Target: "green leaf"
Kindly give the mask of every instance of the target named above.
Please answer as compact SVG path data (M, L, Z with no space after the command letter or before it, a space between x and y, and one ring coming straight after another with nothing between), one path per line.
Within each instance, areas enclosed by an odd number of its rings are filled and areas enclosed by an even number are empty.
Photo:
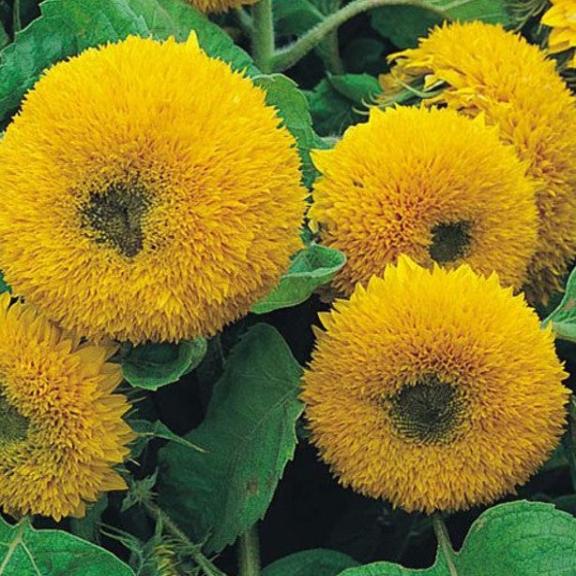
M569 276L564 294L560 303L557 307L542 323L545 327L548 323L552 322L555 333L558 338L576 343L576 267Z
M88 507L86 515L82 518L70 518L70 529L73 534L85 540L100 544L100 528L102 516L108 506L108 497L105 492L97 502Z
M302 405L298 398L301 369L280 334L269 325L259 324L250 329L233 349L226 362L223 376L216 384L205 421L198 428L187 435L186 439L205 448L208 453L202 454L175 444L168 445L160 451L159 503L181 528L189 532L196 542L208 537L206 553L218 552L231 543L265 514L286 464L292 458L296 444L295 423L302 411Z
M324 17L323 13L309 0L291 0L288 2L285 0L274 0L273 15L274 13L275 29L277 35L281 36L286 35L293 36L302 34L322 21Z
M315 289L331 281L334 276L345 264L346 258L343 253L335 249L314 244L296 254L287 273L281 278L280 283L268 296L261 300L252 307L251 312L258 314L265 314L277 309L295 306L307 300Z
M432 27L439 24L446 18L453 20L466 21L479 20L491 23L499 23L505 26L512 26L514 22L506 8L506 0L424 0L423 4L428 5L431 9L407 6L392 6L380 8L371 12L371 26L384 37L389 39L400 49L416 46L419 37L425 36Z
M311 186L317 173L311 160L310 151L314 148L322 148L322 144L312 128L312 121L306 97L298 88L295 82L282 74L259 75L253 78L254 83L264 89L267 93L266 100L267 104L275 107L286 126L296 139L302 162L303 178L305 186Z
M0 294L6 292L11 292L11 288L5 281L2 273L0 271Z
M326 549L313 549L295 553L274 562L266 567L263 571L262 576L336 576L341 573L344 569L359 565L357 562L347 555L337 551Z
M207 350L207 341L203 338L199 338L192 341L183 341L177 344L165 343L152 343L142 345L132 348L122 361L123 374L126 381L133 386L149 390L155 390L166 385L176 382L184 375L200 364Z
M173 432L163 422L159 421L151 422L147 420L129 420L130 427L138 434L138 438L132 445L132 457L137 458L142 452L150 440L157 438L177 443L186 448L196 450L200 452L206 452L203 448L199 447Z
M13 527L0 518L0 576L37 576L41 575L60 576L134 576L133 571L110 552L93 544L60 530L34 530L26 518Z
M576 519L570 515L557 509L553 505L537 502L517 501L496 506L484 512L472 526L460 551L454 560L459 576L492 576L496 575L517 576L551 576L576 574ZM340 576L452 576L443 560L439 558L434 567L423 571L406 569L390 563L377 563L344 571Z
M342 133L350 126L368 118L367 106L381 90L377 79L367 74L345 74L331 76L322 80L308 96L315 129L323 136L327 136Z
M179 40L184 40L192 29L197 32L200 44L209 54L222 58L238 69L246 69L253 74L257 71L248 55L238 47L224 31L182 0L45 0L41 6L42 15L16 36L15 41L0 52L0 120L5 122L16 110L25 92L32 87L44 69L55 62L77 54L87 48L108 42L118 41L132 34L163 39L173 35Z

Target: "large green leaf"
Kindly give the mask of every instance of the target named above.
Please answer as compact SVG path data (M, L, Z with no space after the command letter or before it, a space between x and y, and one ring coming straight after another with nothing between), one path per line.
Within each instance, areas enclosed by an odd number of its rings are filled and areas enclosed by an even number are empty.
M493 576L497 575L516 576L576 576L576 519L569 514L556 509L553 505L535 502L519 501L498 505L484 512L473 525L460 552L455 555L454 562L458 576ZM434 567L423 571L406 569L394 564L382 562L344 571L341 576L453 576L440 555Z
M201 426L187 435L185 439L207 450L205 454L171 443L160 451L159 503L179 525L199 541L209 536L206 546L207 552L217 552L232 542L265 514L287 461L292 458L296 443L295 424L302 410L298 395L301 370L283 339L273 327L260 323L251 329L234 348L227 360L223 376L216 385L206 418Z
M23 95L35 82L45 68L58 61L77 54L86 48L109 42L118 41L132 34L162 39L172 36L184 41L191 30L195 30L202 46L208 53L230 62L234 67L256 73L256 69L247 54L233 43L229 36L183 0L45 0L41 6L42 15L16 36L15 41L0 52L0 120L5 122L18 107Z
M252 307L251 311L258 314L265 314L277 309L294 306L307 300L315 289L329 282L334 276L345 264L346 258L341 251L314 244L296 254L287 273L281 278L280 283L268 296L261 300Z
M0 517L0 576L134 576L133 571L110 552L93 544L60 530L34 530L26 519L12 527Z
M182 341L177 344L163 343L153 343L140 345L132 349L122 360L122 367L125 380L133 386L149 390L156 390L161 387L178 381L182 376L195 368L203 359L207 349L207 342L203 337L190 341Z
M313 549L295 553L276 561L265 568L262 575L263 576L336 576L346 569L358 565L358 563L350 557L343 553L327 549Z
M506 0L424 0L421 4L430 8L411 6L389 6L380 8L371 12L371 23L373 28L386 38L390 39L398 48L405 48L415 46L419 37L426 35L429 29L447 19L465 21L479 20L491 23L499 23L510 27L513 23L511 16L506 7Z
M307 99L299 89L294 81L281 74L273 74L253 77L254 82L268 93L266 99L268 105L276 107L286 126L297 140L298 147L302 161L303 180L305 185L311 186L317 174L310 157L310 150L314 148L323 148L323 144L312 128L312 120Z
M543 321L543 325L547 325L548 323L552 322L555 333L560 339L576 342L576 267L571 273L567 282L565 292L560 303L554 311Z

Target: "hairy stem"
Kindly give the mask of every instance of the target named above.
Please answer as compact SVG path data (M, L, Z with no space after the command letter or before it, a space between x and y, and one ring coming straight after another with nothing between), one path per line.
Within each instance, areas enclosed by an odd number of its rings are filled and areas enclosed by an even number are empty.
M445 523L439 512L432 514L432 523L441 552L444 559L449 570L450 576L458 576L458 572L455 563L455 555Z
M276 52L272 60L271 70L278 72L284 71L295 64L330 34L336 31L342 24L361 13L382 6L399 5L420 7L431 10L431 6L418 0L354 0L328 16L294 43ZM434 10L442 16L446 17L445 13L439 10Z
M271 67L275 46L275 41L272 6L272 0L261 0L252 7L252 29L251 33L252 43L252 53L256 66L264 73L268 73L272 71Z
M238 544L239 576L260 576L260 562L259 539L256 524L240 537Z
M177 525L160 507L153 503L149 502L144 502L143 504L146 511L156 522L160 522L165 531L184 545L186 552L202 570L206 576L227 576L223 572L212 563L201 551L199 546L190 541L187 536Z

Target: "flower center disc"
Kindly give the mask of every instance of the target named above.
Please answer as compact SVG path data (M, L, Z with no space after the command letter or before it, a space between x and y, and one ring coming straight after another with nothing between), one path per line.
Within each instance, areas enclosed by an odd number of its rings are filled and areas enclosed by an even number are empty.
M23 416L8 402L4 396L0 396L0 448L3 448L13 443L23 440L26 436L28 431L29 423L28 419Z
M141 186L130 186L121 183L110 185L104 193L92 193L87 204L81 211L84 226L95 232L95 242L100 243L105 243L117 250L121 255L131 258L135 256L142 250L144 238L142 221L150 205L150 201L146 192Z
M435 376L429 376L422 379L413 385L405 385L391 400L391 408L390 412L394 426L401 436L407 439L413 440L427 444L437 444L450 440L453 432L460 422L464 403L462 398L457 389L451 384L442 382Z
M467 255L470 246L471 238L470 222L464 221L447 223L439 223L432 228L432 242L429 247L429 253L432 259L440 264L453 262Z

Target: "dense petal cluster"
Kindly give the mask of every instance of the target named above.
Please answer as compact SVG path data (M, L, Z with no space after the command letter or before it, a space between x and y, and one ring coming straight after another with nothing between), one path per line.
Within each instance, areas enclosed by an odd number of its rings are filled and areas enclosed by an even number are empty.
M551 293L562 289L562 279L576 250L576 109L574 98L557 72L553 61L549 61L537 47L498 26L477 22L449 24L436 29L416 47L395 55L397 64L393 72L401 78L425 75L425 87L434 95L426 103L446 105L472 116L482 114L488 123L498 126L502 140L514 145L519 157L527 163L529 175L538 182L537 201L540 216L539 245L530 265L526 290L531 302L545 302Z
M259 0L187 0L196 8L203 12L211 13L216 12L225 12L232 8L236 8L245 5L256 3Z
M548 46L551 53L559 53L576 47L576 0L551 0L552 4L551 8L542 16L541 23L551 28L548 40ZM576 60L573 56L571 63L572 68L575 64Z
M562 435L569 391L561 384L566 375L556 356L551 329L541 330L538 317L527 305L523 297L501 287L495 274L488 278L476 275L465 265L455 270L421 268L403 257L396 266L387 267L384 278L374 277L366 289L359 285L349 301L337 301L333 311L320 317L326 331L320 332L311 364L304 377L303 397L313 441L341 483L373 498L384 498L409 511L455 510L493 501L527 480L548 457Z
M345 269L335 278L335 287L349 295L357 281L366 283L373 274L379 274L403 252L422 265L430 266L435 262L452 267L467 261L475 271L489 274L496 270L506 284L519 288L525 280L526 269L536 247L538 225L533 183L525 177L525 168L515 155L513 148L502 144L495 129L487 127L481 119L471 120L455 111L405 107L382 111L374 107L367 123L350 128L332 150L316 152L314 162L323 175L316 181L310 217L323 242L345 252L348 260Z
M51 68L26 97L21 112L8 128L0 147L0 265L13 289L65 327L91 338L111 337L136 343L147 340L172 341L212 334L247 312L251 304L271 290L289 264L290 255L300 247L299 232L305 205L294 138L281 124L275 109L265 104L265 92L221 61L206 56L193 37L185 44L132 37L120 43L86 51L79 56Z
M38 514L59 519L66 516L83 516L87 502L94 502L103 491L125 489L125 482L112 466L122 463L129 452L127 445L135 436L122 418L130 407L124 396L112 393L122 379L120 366L106 361L115 351L115 347L82 343L63 332L29 305L17 303L10 306L10 295L4 294L0 299L0 508L15 515Z

